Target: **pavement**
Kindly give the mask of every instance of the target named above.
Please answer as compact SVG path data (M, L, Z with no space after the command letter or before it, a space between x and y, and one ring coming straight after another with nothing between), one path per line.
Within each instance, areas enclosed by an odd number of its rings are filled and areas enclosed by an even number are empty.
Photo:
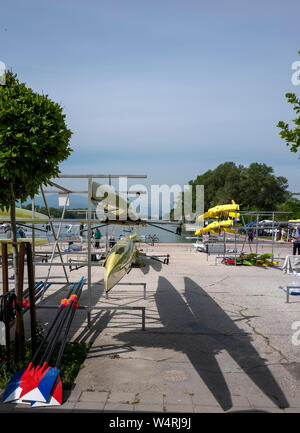
M145 259L145 267L132 269L106 297L103 288L104 268L92 267L92 289L89 294L86 285L79 301L81 306L92 305L89 328L86 310L78 310L71 327L70 337L72 341L91 342L91 348L71 390L65 391L62 406L34 409L22 404L0 404L0 412L19 412L23 411L89 413L217 413L240 412L296 413L300 411L300 370L298 337L297 330L300 324L300 300L299 296L290 296L290 302L286 303L286 293L278 287L296 281L293 276L284 274L280 268L269 268L225 265L215 261L215 256L195 251L191 245L174 243L143 247L147 255L170 254L170 263L166 265L154 260ZM56 266L51 269L50 280L55 282L45 294L43 305L57 305L66 293L64 275L61 267ZM53 316L53 310L37 309L38 319L43 326L47 325ZM291 253L289 245L276 244L274 252L276 257L284 258ZM76 282L82 276L87 277L87 267L68 272L69 279ZM36 268L36 279L43 278L48 268L40 266ZM257 252L270 252L270 243L264 243ZM130 307L145 307L145 330L142 329L142 310ZM29 332L29 317L25 316L25 332Z

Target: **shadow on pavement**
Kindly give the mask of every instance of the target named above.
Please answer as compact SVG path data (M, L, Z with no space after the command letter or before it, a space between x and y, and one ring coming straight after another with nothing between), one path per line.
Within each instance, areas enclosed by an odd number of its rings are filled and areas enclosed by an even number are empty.
M238 327L235 323L215 301L197 284L191 278L184 278L185 290L182 297L170 282L165 277L159 277L158 287L155 296L157 308L163 328L147 328L147 334L142 334L131 331L118 334L116 338L130 346L159 347L182 352L186 354L197 372L224 411L229 410L232 406L231 394L216 357L220 352L225 350L256 385L267 396L280 408L285 408L289 406L287 399L266 364L257 351L251 344L251 337Z

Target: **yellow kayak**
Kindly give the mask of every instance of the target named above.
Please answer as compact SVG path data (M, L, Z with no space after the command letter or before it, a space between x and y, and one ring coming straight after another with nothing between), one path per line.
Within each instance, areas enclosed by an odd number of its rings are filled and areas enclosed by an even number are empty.
M132 265L136 249L135 246L135 235L129 236L131 237L124 238L117 242L111 250L103 265L105 268L105 291L107 292L113 288L123 277L127 273L128 273Z
M231 233L235 233L235 229L231 228L229 228L233 226L234 222L234 221L229 219L225 221L213 222L209 224L201 229L198 230L194 233L197 235L208 232L214 233L218 233L221 231L223 231Z
M237 211L239 210L239 205L234 202L234 200L233 199L231 204L219 205L209 209L209 210L202 215L198 216L198 220L202 221L206 218L218 218L222 216L225 216L235 218L235 217L239 219L240 215Z
M16 219L32 219L32 211L30 210L20 208L16 208ZM1 222L1 218L10 218L10 210L7 210L6 208L3 210L0 209L0 220ZM48 217L46 215L36 212L35 211L34 218L39 219L47 219ZM37 223L39 223L38 220Z

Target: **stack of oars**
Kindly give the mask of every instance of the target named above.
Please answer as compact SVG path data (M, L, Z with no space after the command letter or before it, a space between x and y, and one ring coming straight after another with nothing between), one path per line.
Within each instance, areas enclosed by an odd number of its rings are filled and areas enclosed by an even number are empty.
M78 302L83 288L83 277L78 283L74 283L68 294L68 299L62 300L57 312L43 339L28 366L23 370L16 372L12 377L5 390L3 398L4 403L12 402L16 403L21 402L29 402L31 406L46 405L62 405L62 385L59 373L59 366L66 343L71 324L78 306ZM49 366L49 362L61 335L62 335L58 355L54 367Z

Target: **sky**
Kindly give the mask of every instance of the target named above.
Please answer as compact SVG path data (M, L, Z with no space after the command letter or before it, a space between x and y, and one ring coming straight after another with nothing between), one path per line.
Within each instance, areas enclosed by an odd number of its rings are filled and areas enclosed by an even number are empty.
M300 40L299 24L300 4L298 0L214 0L65 0L11 0L0 4L0 60L31 88L48 96L63 106L67 125L73 132L71 141L72 155L60 165L61 172L67 174L147 174L147 181L140 179L142 184L186 185L188 181L228 160L246 166L253 162L264 163L274 168L275 175L288 178L290 192L300 192L299 171L300 160L291 152L279 135L280 130L276 126L280 119L290 123L295 114L285 97L286 92L300 93L300 86L292 84L292 63L299 60Z

